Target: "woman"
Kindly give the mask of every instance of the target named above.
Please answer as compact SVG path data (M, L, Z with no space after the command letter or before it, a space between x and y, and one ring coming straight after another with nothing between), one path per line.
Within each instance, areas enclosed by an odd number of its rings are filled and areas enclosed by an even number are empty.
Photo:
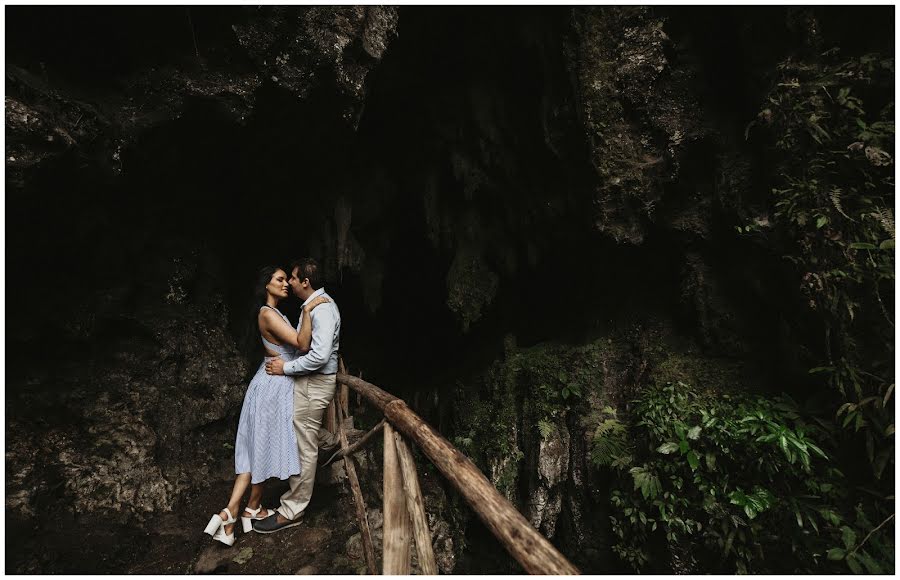
M288 277L283 269L270 266L260 270L255 292L257 304L261 304L257 320L266 356L249 385L241 412L235 446L235 470L237 475L228 505L219 514L213 515L205 530L214 539L230 546L236 541L233 531L240 500L251 483L250 498L241 518L245 534L252 529L252 521L270 516L272 511L260 505L264 481L273 476L283 480L300 473L299 453L293 425L293 380L290 376L268 375L265 371L265 361L279 356L287 362L309 351L311 340L311 326L309 314L315 307L330 300L320 296L302 308L300 331L295 331L288 320L277 308L278 303L288 296Z

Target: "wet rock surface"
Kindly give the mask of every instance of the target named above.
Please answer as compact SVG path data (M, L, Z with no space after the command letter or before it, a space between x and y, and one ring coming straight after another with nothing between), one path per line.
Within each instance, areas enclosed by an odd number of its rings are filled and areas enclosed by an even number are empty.
M562 509L565 483L570 479L568 465L570 458L569 433L566 428L561 429L557 428L539 443L535 460L537 465L534 471L528 471L536 476L530 487L531 491L526 494L531 524L546 536L551 537L555 536L557 519Z

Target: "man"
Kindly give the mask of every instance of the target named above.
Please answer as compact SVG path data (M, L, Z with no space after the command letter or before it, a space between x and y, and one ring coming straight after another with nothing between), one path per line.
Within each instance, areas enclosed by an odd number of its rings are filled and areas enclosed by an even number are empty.
M274 514L253 524L254 530L261 533L270 533L301 524L300 519L312 496L318 457L318 439L323 413L335 395L341 318L336 303L325 293L318 263L314 259L307 258L293 264L289 283L294 293L305 305L321 294L332 300L314 309L309 315L312 326L312 338L310 352L286 364L282 359L274 359L266 363L266 373L294 376L294 425L300 456L301 473L289 478L290 489L281 497L281 504Z

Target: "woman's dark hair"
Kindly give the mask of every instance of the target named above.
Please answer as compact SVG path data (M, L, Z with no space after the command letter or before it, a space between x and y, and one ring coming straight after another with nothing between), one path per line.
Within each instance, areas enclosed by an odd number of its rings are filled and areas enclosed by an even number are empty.
M279 266L268 265L259 269L255 277L251 291L252 296L247 313L245 330L241 339L240 349L246 360L250 369L255 372L259 361L262 357L263 351L259 335L258 324L258 318L260 307L266 304L267 296L266 287L276 272L284 269Z
M266 287L274 275L276 271L284 269L278 266L264 266L258 270L255 282L253 288L253 301L252 316L254 323L260 307L266 304L267 296Z

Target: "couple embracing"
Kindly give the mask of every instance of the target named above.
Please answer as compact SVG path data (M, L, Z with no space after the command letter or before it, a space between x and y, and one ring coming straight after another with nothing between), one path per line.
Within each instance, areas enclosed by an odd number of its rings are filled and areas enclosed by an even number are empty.
M212 517L204 532L230 547L235 541L234 528L239 513L244 532L270 533L298 525L312 495L318 456L319 434L323 413L335 394L341 319L337 306L324 290L320 268L315 260L307 258L293 263L289 277L281 267L266 267L260 271L255 290L255 297L259 306L257 321L266 356L248 387L240 417L235 446L235 483L227 507ZM289 480L289 490L282 495L278 509L262 508L263 482L272 477ZM280 301L288 297L290 289L303 303L300 319L295 329L277 307ZM250 497L243 512L239 512L239 504L249 485Z

